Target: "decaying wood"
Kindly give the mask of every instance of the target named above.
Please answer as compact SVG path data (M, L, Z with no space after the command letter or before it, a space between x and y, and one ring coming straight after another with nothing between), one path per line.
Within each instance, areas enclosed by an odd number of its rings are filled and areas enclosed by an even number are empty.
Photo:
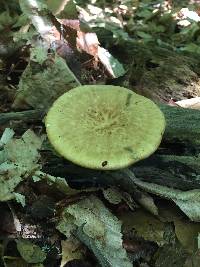
M186 153L192 152L192 157L194 153L198 153L200 150L200 110L186 109L177 107L173 107L165 105L159 105L165 115L167 125L164 137L164 143L174 144L175 148L169 147L174 151L182 155ZM170 148L165 144L166 149ZM175 151L177 147L180 151Z
M168 106L166 105L160 105L161 108L165 115L167 125L162 144L161 144L159 149L150 157L130 167L134 172L137 177L143 180L183 190L195 189L200 188L200 114L199 110L186 109ZM74 183L87 184L92 186L113 183L121 184L121 180L124 176L123 172L102 172L85 169L74 165L73 164L53 155L51 152L47 151L42 154L47 159L43 169L49 173L58 176L65 177L69 182ZM43 111L25 111L23 112L9 113L5 114L5 113L0 114L0 123L2 124L11 120L18 120L29 121L40 120L43 115ZM125 179L124 188L132 187L133 183ZM108 176L111 177L108 182Z

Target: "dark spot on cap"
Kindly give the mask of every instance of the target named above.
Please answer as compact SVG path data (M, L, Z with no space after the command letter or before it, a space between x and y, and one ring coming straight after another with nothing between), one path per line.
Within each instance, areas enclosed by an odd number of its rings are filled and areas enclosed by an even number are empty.
M109 163L107 161L103 161L102 163L102 167L104 167Z
M130 153L131 158L135 159L136 161L137 157L135 155L135 154L134 150L130 147L124 147L124 151L125 150Z
M130 100L132 96L132 95L133 94L129 93L128 92L125 105L128 107L130 104Z
M132 148L130 147L124 147L124 151L125 150L131 153L134 153Z

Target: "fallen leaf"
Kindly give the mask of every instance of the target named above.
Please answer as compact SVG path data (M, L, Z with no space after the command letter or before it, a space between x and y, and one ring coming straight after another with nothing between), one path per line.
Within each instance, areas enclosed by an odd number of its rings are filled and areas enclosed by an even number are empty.
M183 191L152 183L145 182L140 180L136 178L133 172L129 170L126 170L126 174L128 174L137 186L146 191L150 193L155 194L161 197L172 200L190 219L192 221L196 222L200 222L200 190L198 189Z
M38 109L48 109L59 96L68 91L68 90L80 85L80 83L68 67L64 59L63 59L57 55L48 55L47 50L43 48L33 48L31 52L31 59L29 63L22 75L19 84L18 89L13 105L14 108L21 108L28 105Z
M199 109L200 109L200 97L196 97L194 98L193 98L182 100L176 102L177 105L184 108Z
M84 251L83 246L78 240L73 237L69 238L71 239L63 240L61 241L62 251L62 259L60 267L64 267L66 263L75 259L83 259L84 255Z
M120 218L123 223L123 227L125 232L133 231L136 236L144 238L147 241L152 241L158 244L158 245L162 245L165 243L164 238L165 224L157 219L157 218L148 212L140 209L140 210L133 212L129 212L123 213L120 217Z
M69 237L71 231L76 234L79 239L91 249L97 258L102 267L107 267L105 266L114 267L132 267L132 264L127 255L122 243L121 222L104 206L103 202L96 197L92 195L82 200L65 208L60 220L59 224L57 229Z
M11 138L4 146L4 161L0 165L0 201L6 201L15 198L15 195L13 194L14 190L19 183L24 179L31 175L33 171L40 169L40 165L38 163L40 156L37 150L42 146L43 139L35 135L31 130L27 130L20 139Z
M199 267L200 263L200 250L196 251L198 252L193 253L193 255L191 255L187 258L185 263L183 267Z
M174 222L175 228L175 232L178 239L182 245L189 253L193 253L197 250L198 246L198 240L197 242L198 234L200 231L200 224L198 223L189 222L188 220L183 220L183 219L181 220L175 220Z
M21 256L26 262L31 263L42 263L46 258L46 253L38 246L30 242L29 240L21 239L22 240L17 240L17 248Z

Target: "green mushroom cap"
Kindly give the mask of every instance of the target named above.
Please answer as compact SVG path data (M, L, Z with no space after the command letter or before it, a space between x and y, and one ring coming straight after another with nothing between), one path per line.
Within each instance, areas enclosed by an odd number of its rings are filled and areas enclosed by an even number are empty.
M125 88L117 86L105 85L87 85L77 87L69 91L58 98L50 109L48 113L45 121L48 138L55 149L60 155L76 164L87 168L105 170L112 170L124 168L152 154L160 144L165 127L165 121L163 113L160 110L152 101Z

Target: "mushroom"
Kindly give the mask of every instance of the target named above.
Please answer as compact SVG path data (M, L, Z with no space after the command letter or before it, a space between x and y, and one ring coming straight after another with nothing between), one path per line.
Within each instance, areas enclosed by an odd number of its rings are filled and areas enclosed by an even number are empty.
M70 90L58 98L48 112L45 122L48 137L55 150L66 159L80 166L93 169L108 170L114 170L124 168L150 155L159 147L165 127L165 121L164 116L156 104L150 100L123 87L107 85L83 85Z

